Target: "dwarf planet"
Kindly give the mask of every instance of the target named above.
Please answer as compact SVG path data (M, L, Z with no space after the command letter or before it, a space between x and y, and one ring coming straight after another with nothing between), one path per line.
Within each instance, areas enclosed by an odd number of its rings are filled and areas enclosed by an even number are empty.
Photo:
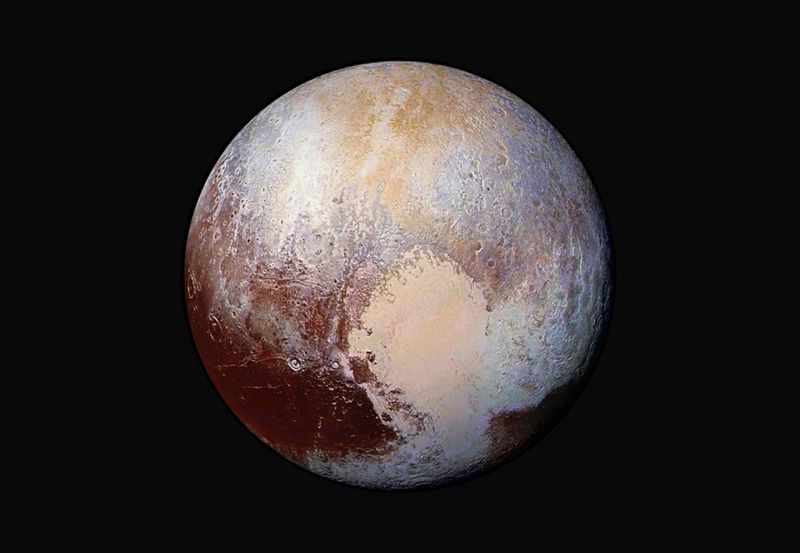
M419 62L385 62L350 67L315 78L278 98L247 124L220 156L201 192L190 227L185 260L185 298L195 344L211 380L233 413L258 437L284 457L317 474L352 485L388 490L441 486L490 470L530 446L568 409L590 373L603 341L612 299L612 252L604 211L586 170L566 141L545 118L518 97L487 80L453 68Z

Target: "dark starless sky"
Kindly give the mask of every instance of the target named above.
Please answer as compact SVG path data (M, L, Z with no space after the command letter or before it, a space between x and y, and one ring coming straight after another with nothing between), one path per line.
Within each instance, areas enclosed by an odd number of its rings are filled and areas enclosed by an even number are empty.
M212 59L188 50L167 52L152 69L139 68L148 80L131 84L152 109L144 124L148 126L143 149L151 161L145 211L141 222L155 247L149 248L141 285L158 293L160 312L148 316L160 340L157 361L145 369L145 392L136 424L138 466L155 488L182 501L235 505L242 501L280 503L285 509L314 516L315 510L347 519L346 505L365 502L377 511L399 505L410 513L423 508L429 513L471 505L501 517L513 515L515 501L557 509L605 509L605 501L650 502L652 494L669 487L675 477L669 467L680 455L680 425L672 424L680 402L675 393L677 370L660 342L666 327L679 334L665 291L675 271L658 253L669 244L668 230L653 224L654 214L662 213L675 198L664 191L663 166L653 131L672 124L663 100L671 82L619 51L584 51L580 55L552 57L540 49L509 56L476 49L370 49L365 46L344 53L323 48L295 57L273 56L238 61L222 54ZM433 491L388 494L357 489L319 478L285 461L254 437L229 411L206 376L193 345L183 303L183 254L191 213L206 178L219 155L244 124L281 94L322 73L359 63L398 59L425 61L457 67L493 81L522 98L545 116L565 137L588 169L607 211L616 255L616 293L612 322L602 356L582 395L556 428L524 455L495 471L465 483Z

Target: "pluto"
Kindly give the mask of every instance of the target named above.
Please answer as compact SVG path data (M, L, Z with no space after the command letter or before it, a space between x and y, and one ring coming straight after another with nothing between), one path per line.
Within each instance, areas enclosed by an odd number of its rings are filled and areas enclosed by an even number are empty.
M228 406L250 431L284 457L318 475L356 486L388 491L448 485L488 471L523 451L547 431L573 402L591 372L606 334L613 292L613 259L605 213L589 176L571 147L546 119L518 97L489 81L453 68L418 62L387 62L353 66L315 78L278 98L247 124L224 151L207 180L194 210L185 253L185 298L194 341L211 380Z

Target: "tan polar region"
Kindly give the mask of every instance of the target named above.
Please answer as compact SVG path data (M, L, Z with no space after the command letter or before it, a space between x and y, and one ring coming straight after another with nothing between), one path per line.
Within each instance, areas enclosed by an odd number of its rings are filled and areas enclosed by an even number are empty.
M482 447L483 431L487 420L476 393L486 376L486 362L483 356L488 315L484 296L479 286L449 260L436 258L428 252L418 250L403 257L399 268L382 288L376 290L361 318L362 330L353 330L349 337L351 353L370 351L375 355L371 370L383 386L403 391L402 399L425 416L425 431L431 442L440 447L444 457L474 456ZM400 431L415 433L417 429L412 423ZM373 402L381 403L380 399L372 395Z
M430 201L426 187L418 185L436 181L445 163L468 142L472 145L480 144L484 155L490 158L501 154L506 148L497 138L489 145L482 143L485 129L467 124L468 119L479 114L481 120L490 121L492 117L486 107L493 84L440 66L410 63L396 63L385 66L375 66L356 73L334 73L327 76L304 106L311 138L304 140L296 154L295 175L306 174L302 160L316 159L316 166L336 167L333 190L349 188L348 193L367 204L375 198L400 222L415 226L431 224L424 210L408 209L410 204L424 205ZM304 182L318 182L318 179L299 178ZM342 94L342 90L352 90L353 94Z

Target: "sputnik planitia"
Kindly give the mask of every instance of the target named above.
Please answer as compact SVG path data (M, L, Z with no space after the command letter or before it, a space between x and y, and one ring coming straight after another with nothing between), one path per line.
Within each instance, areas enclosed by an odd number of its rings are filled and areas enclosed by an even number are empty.
M281 455L319 475L356 486L394 490L446 485L489 470L527 448L567 410L590 372L603 341L612 299L612 253L604 211L584 167L561 135L541 115L515 95L479 77L449 67L415 62L389 62L354 66L315 78L275 100L242 129L215 164L198 200L189 231L185 264L185 297L195 343L210 378L229 407L252 432Z

